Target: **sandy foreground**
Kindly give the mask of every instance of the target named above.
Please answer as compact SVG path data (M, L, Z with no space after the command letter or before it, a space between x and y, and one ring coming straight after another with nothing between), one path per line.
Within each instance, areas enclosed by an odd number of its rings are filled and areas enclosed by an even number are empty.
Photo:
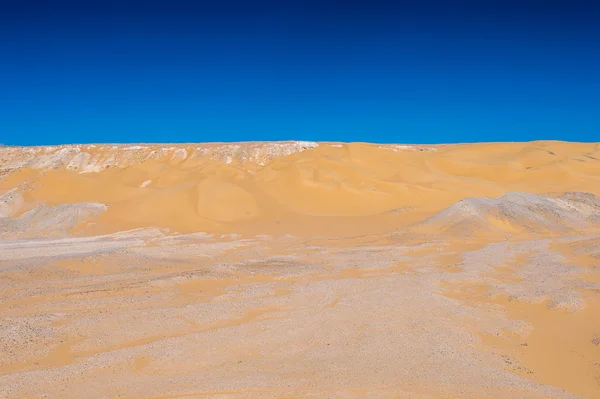
M427 146L288 142L185 145L85 145L52 147L0 148L0 398L511 398L600 398L600 144L592 143L539 142Z

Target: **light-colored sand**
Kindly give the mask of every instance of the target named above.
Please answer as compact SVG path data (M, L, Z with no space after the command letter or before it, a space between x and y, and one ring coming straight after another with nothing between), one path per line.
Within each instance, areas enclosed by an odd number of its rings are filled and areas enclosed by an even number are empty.
M598 144L547 142L430 146L290 142L187 145L93 145L0 149L0 398L50 397L133 398L251 397L536 398L600 397L600 210L600 148Z

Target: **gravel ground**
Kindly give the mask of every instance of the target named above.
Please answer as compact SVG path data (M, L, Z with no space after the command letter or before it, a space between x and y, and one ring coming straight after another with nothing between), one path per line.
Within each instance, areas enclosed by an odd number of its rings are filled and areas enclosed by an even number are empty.
M509 329L523 335L530 327L526 323L508 319L500 308L471 307L442 294L448 283L489 282L489 295L517 296L520 300L546 300L576 311L581 306L579 268L561 263L561 256L550 251L551 240L481 244L478 249L464 249L441 238L422 245L399 241L393 245L311 245L289 236L254 240L224 239L206 236L167 237L158 231L143 230L109 236L50 240L21 240L0 243L0 298L0 392L2 397L142 397L277 397L299 395L307 397L437 398L441 397L566 398L575 396L513 371L521 367L516 359L507 359L479 340L479 333ZM527 259L515 265L513 279L493 275L494 266L518 259ZM457 272L449 272L445 266L448 256L456 256Z

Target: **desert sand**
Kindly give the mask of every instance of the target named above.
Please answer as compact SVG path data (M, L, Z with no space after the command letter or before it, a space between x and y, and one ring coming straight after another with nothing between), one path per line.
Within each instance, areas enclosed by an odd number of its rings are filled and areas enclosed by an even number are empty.
M444 145L395 145L297 142L158 145L79 145L0 148L0 398L596 398L600 397L600 143L541 142Z

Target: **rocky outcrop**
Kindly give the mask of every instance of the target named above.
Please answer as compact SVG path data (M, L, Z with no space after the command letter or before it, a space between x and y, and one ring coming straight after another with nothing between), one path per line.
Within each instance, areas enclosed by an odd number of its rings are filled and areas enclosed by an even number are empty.
M454 204L431 217L415 225L415 230L420 231L447 233L455 235L474 235L479 233L502 232L553 233L569 233L600 225L600 197L589 193L566 193L560 197L555 197L515 192L510 192L497 198L466 198Z
M0 147L0 176L10 173L22 168L28 168L46 170L64 168L82 173L97 172L113 167L123 168L133 164L155 159L178 163L190 160L204 158L221 161L226 164L261 165L276 157L285 156L317 147L318 143L299 141L285 142L214 143L194 145L74 145L39 147Z

